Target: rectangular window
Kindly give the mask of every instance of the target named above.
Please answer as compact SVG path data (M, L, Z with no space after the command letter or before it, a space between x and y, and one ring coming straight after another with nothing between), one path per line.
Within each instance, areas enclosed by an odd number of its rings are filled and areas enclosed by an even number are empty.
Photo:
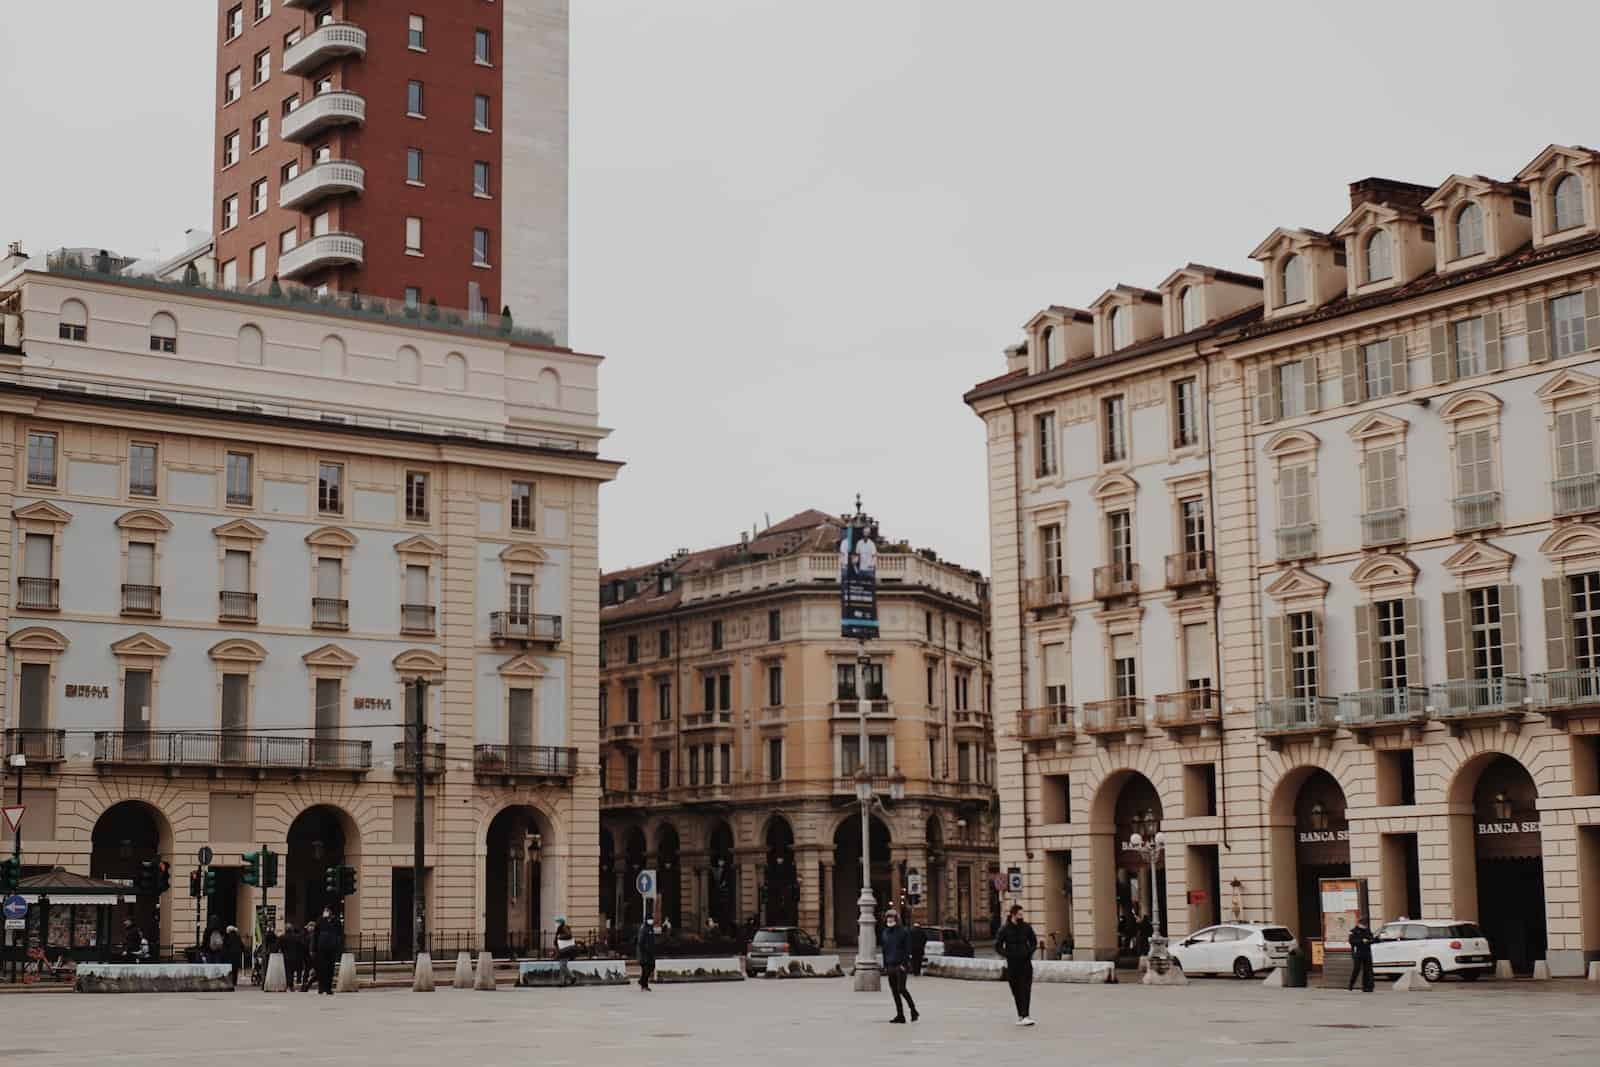
M299 95L295 94L285 98L282 103L282 114L286 117L299 109L301 102ZM292 43L286 41L286 45Z
M280 184L286 184L294 180L300 173L300 165L298 160L292 160L280 167Z
M1459 432L1456 437L1457 467L1460 496L1467 497L1496 491L1497 487L1494 473L1492 433L1489 428Z
M1305 396L1304 366L1299 360L1278 365L1274 370L1277 388L1280 417L1286 418L1301 415L1305 410Z
M1394 391L1392 352L1392 347L1388 339L1363 345L1361 355L1365 397L1372 398L1387 396Z
M657 752L657 788L664 790L671 787L671 752L667 750L662 750Z
M238 131L232 131L224 136L222 159L222 164L224 168L230 167L239 161L240 153L240 135Z
M1060 592L1058 586L1063 573L1063 564L1061 526L1057 522L1040 527L1041 559L1041 576L1052 580L1053 591Z
M1600 669L1600 571L1568 576L1568 587L1571 604L1571 622L1573 638L1574 667L1581 671L1590 672Z
M487 197L492 196L491 181L491 170L489 162L475 161L473 168L473 187L475 196Z
M408 254L420 254L422 250L422 219L415 217L406 217L405 222L405 249Z
M1186 564L1190 570L1198 570L1203 568L1205 561L1204 557L1208 549L1207 529L1204 497L1189 497L1180 501L1180 505L1183 535L1183 548L1186 558Z
M636 792L639 787L639 757L637 752L629 752L626 757L626 788L629 793Z
M242 33L243 27L243 5L235 5L226 12L224 28L225 40L231 41Z
M1174 443L1176 447L1184 447L1196 445L1199 441L1199 420L1197 384L1195 378L1186 378L1173 383Z
M26 533L24 545L23 577L47 580L53 578L53 558L54 540L53 535Z
M869 736L867 753L868 773L875 776L883 776L889 774L888 745L888 737L881 736Z
M959 670L955 674L955 710L961 711L970 710L969 706L971 671Z
M710 637L712 650L720 650L723 646L723 622L720 620L714 620L711 624Z
M413 287L408 287L404 288L403 303L404 307L409 310L417 310L420 305L420 289Z
M1398 475L1398 448L1394 445L1370 451L1366 454L1364 468L1367 512L1375 513L1400 507L1400 487Z
M491 52L491 34L489 30L483 29L476 29L474 43L474 57L476 62L487 65L492 63Z
M317 678L315 685L315 713L314 724L317 741L327 743L328 758L332 758L332 744L337 738L340 730L341 682L335 678Z
M1379 601L1374 605L1376 622L1377 683L1381 690L1402 690L1409 684L1407 675L1404 600Z
M1500 590L1498 586L1488 586L1469 590L1468 597L1473 679L1480 681L1499 678L1504 675Z
M264 49L256 54L253 61L253 86L259 86L269 80L271 69L271 49Z
M265 280L267 276L267 245L263 243L252 247L249 254L250 281L253 283Z
M666 658L671 655L672 650L671 637L671 630L663 629L658 632L658 653L660 658Z
M237 195L231 195L223 199L221 213L221 225L223 230L230 230L236 227L238 223L239 200Z
M534 527L533 514L533 501L534 497L533 482L513 481L511 485L510 502L511 528L515 530L533 531Z
M697 787L700 783L700 777L701 751L699 747L690 747L689 752L689 785Z
M271 0L254 0L254 21L258 22L263 20L271 14L272 7Z
M412 80L407 83L407 111L409 116L424 117L423 105L424 103L423 82Z
M1127 447L1125 419L1125 403L1123 395L1106 397L1102 402L1103 456L1106 462L1125 460L1128 454Z
M127 579L129 585L150 588L155 586L155 544L151 542L130 542L128 546L127 565ZM132 605L139 607L150 607L148 603Z
M238 100L242 93L242 73L241 68L234 68L225 75L224 105L230 104Z
M723 673L718 676L719 710L726 711L731 710L731 674Z
M531 623L533 587L532 575L512 574L508 584L508 612L516 624L526 626Z
M625 695L626 721L630 723L638 723L640 719L640 692L637 684L630 684L625 689Z
M408 24L408 47L415 50L425 51L425 20L422 15L409 15Z
M767 680L768 684L767 707L780 707L783 703L783 670L781 665L770 665L767 671Z
M535 729L533 709L533 689L524 687L515 687L508 690L508 736L510 745L531 747L534 743Z
M404 604L419 607L427 607L431 604L429 567L423 565L408 564L405 569L404 578ZM417 626L416 629L431 629L431 626ZM427 620L418 619L412 621L423 622Z
M972 746L967 742L958 742L957 747L957 780L964 783L972 781Z
M150 729L151 712L152 672L148 670L130 670L124 672L124 703L122 727L125 733L142 734ZM146 752L147 740L141 739L136 742L125 737L124 744L130 748L137 744L142 754Z
M777 610L770 610L768 613L768 641L779 641L781 638L781 612Z
M1584 310L1584 297L1582 293L1572 293L1551 300L1549 304L1549 329L1553 339L1552 356L1556 358L1587 350Z
M253 456L247 453L229 451L226 457L226 502L231 505L250 505L253 501Z
M1578 410L1558 412L1556 416L1556 478L1566 478L1595 474L1595 460L1593 418L1588 408Z
M285 254L293 250L298 244L298 231L293 227L282 232L279 239L280 255Z
M1190 690L1205 690L1212 688L1212 654L1214 646L1211 636L1210 627L1207 623L1188 623L1183 626L1182 635L1186 688Z
M714 675L706 674L703 678L703 711L711 712L716 710L716 679Z
M858 736L853 734L840 737L840 769L841 775L846 777L853 776L861 766L861 754Z
M252 150L259 150L267 146L270 140L270 124L268 115L264 113L255 118L252 122Z
M342 464L332 463L320 463L318 478L318 510L325 513L336 514L342 513L342 487L344 468Z
M237 288L238 270L237 259L231 259L224 262L221 270L222 288L229 290Z
M729 785L731 781L731 744L722 744L719 748L720 772L720 784ZM709 772L709 755L708 757L708 774Z
M1121 510L1108 513L1107 518L1109 561L1114 569L1118 580L1124 580L1131 576L1133 557L1131 516L1128 511Z
M1283 467L1279 474L1279 527L1286 529L1310 525L1314 519L1311 468L1308 464Z
M598 691L598 702L599 724L602 728L606 726L608 722L609 692L603 688ZM602 654L602 661L601 666L604 666L604 658ZM600 647L604 648L603 643Z
M342 595L343 561L337 557L318 557L316 573L316 596L321 599L340 600Z
M628 635L626 639L626 662L629 664L637 664L639 656L639 639L637 635Z
M1465 378L1486 373L1487 367L1483 318L1479 317L1455 322L1451 324L1455 349L1455 373L1457 378Z
M490 128L490 99L488 95L479 94L474 97L474 123L475 129L487 132Z
M935 691L936 685L937 667L930 663L926 668L926 703L931 707L936 706L936 695Z
M774 782L783 780L783 741L779 738L771 738L768 742L768 760L769 780Z
M408 521L426 521L428 517L428 504L429 498L427 473L419 471L407 471L405 486L405 516Z
M318 78L313 84L314 95L320 95L331 92L335 89L333 76L329 75Z
M1129 635L1115 635L1112 640L1112 691L1115 698L1130 699L1137 697L1137 664L1133 640Z
M224 555L223 592L240 593L249 593L251 589L250 585L251 553L243 550L227 550Z
M139 496L155 496L157 491L157 448L155 444L134 442L129 445L129 494Z
M1319 693L1318 650L1315 618L1312 612L1298 612L1287 615L1289 641L1290 695L1298 700L1314 697Z
M486 229L476 227L473 231L473 265L478 266L489 266L491 262L490 257L491 253L490 232Z
M56 433L29 431L27 441L27 481L29 485L37 486L54 487L57 483L57 437Z
M1036 464L1036 476L1042 477L1056 474L1058 470L1055 445L1056 431L1055 415L1052 411L1035 416Z

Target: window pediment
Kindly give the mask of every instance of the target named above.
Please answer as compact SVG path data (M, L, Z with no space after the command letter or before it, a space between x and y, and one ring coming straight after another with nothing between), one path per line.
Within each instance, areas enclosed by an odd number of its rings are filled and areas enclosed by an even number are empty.
M65 653L71 643L63 634L49 627L36 626L26 628L10 635L7 639L7 646L15 652L37 652L55 654Z
M1121 472L1104 475L1095 482L1091 490L1091 497L1102 502L1133 497L1137 492L1137 483L1129 476Z
M1361 420L1347 431L1352 439L1364 441L1377 438L1404 437L1410 424L1405 420L1378 411Z
M72 514L47 501L36 501L36 502L14 510L13 517L19 521L57 525L64 525L72 520Z
M398 673L412 676L422 674L435 675L442 674L446 668L446 663L442 655L427 649L416 648L403 651L393 658L392 665Z
M208 651L209 657L215 661L261 663L267 658L267 650L255 641L243 638L231 638L213 645Z
M1552 407L1565 400L1594 401L1600 386L1600 379L1571 369L1562 371L1548 380L1544 385L1540 387L1536 394L1548 407Z
M1566 562L1582 559L1600 559L1600 527L1592 524L1575 524L1557 528L1540 546L1540 553L1551 559Z
M504 677L517 677L534 679L543 678L547 671L533 658L524 654L515 657L504 662L497 668L497 672Z
M400 542L395 545L396 554L437 557L442 555L442 547L434 540L424 535L415 535Z
M346 650L334 644L326 644L303 655L302 661L310 667L346 670L352 669L358 662L358 657Z
M1296 566L1281 575L1267 587L1266 594L1279 602L1302 599L1323 599L1331 584L1300 567Z
M1440 417L1450 421L1457 421L1480 416L1498 417L1503 403L1497 396L1482 390L1469 390L1455 395L1439 409Z
M1401 554L1386 554L1367 557L1351 572L1351 581L1370 595L1384 594L1405 597L1412 595L1419 569L1409 558Z
M330 526L326 526L313 531L305 537L306 543L314 546L347 549L354 548L358 543L358 538L351 532L342 528Z
M115 520L115 525L121 529L157 533L171 532L172 524L163 514L150 509L137 509L125 513Z
M1568 146L1552 144L1544 149L1516 175L1516 181L1524 181L1552 177L1561 172L1575 170L1580 166L1592 164L1600 159L1600 153L1581 146Z
M500 553L499 557L505 564L534 566L549 562L549 557L543 550L533 545L519 544L509 546Z
M1471 581L1483 584L1509 582L1511 566L1515 558L1514 554L1487 541L1466 543L1443 562L1443 566L1463 582Z
M1288 430L1280 432L1268 441L1265 447L1266 454L1270 457L1276 459L1312 454L1316 452L1320 444L1319 440L1314 434L1304 430Z
M1280 227L1275 229L1250 254L1250 258L1260 261L1275 260L1292 252L1296 253L1315 248L1333 249L1335 243L1329 235L1308 229L1292 229Z
M141 632L113 643L110 647L115 656L164 657L171 653L171 646L147 633Z
M236 519L213 528L213 535L221 539L257 541L264 540L267 535L265 530L250 521L243 519Z
M1496 196L1515 196L1524 192L1520 187L1514 184L1494 180L1481 175L1456 175L1449 176L1423 203L1423 208L1430 211L1456 206L1468 200L1481 200Z

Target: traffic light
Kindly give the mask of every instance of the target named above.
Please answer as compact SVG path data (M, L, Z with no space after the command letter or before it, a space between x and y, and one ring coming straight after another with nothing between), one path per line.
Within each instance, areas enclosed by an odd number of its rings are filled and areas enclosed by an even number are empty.
M210 897L216 893L217 881L216 872L208 867L204 872L203 885L203 892L206 897Z
M191 898L198 898L202 896L203 888L202 870L196 867L191 873L189 877L189 894Z
M327 894L334 896L339 895L341 880L341 866L331 866L325 869L324 889Z
M241 874L241 880L245 885L256 886L261 885L262 859L260 852L247 852L242 854L243 867Z
M9 894L17 892L20 887L20 866L18 861L13 859L0 860L0 893Z
M152 860L145 860L139 862L134 881L135 894L146 896L158 893L159 878L156 861Z
M156 891L158 895L165 895L171 888L171 864L163 860L158 866L156 872Z
M340 879L339 892L341 897L347 897L353 895L357 892L357 872L354 866L345 865L340 868Z
M262 888L272 888L278 884L279 864L279 855L265 848L262 851L262 863L260 884Z

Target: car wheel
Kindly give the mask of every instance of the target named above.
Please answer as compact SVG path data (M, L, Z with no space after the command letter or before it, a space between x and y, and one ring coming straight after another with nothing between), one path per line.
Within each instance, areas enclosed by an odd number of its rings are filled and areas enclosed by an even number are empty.
M1254 970L1248 959L1241 957L1235 960L1233 964L1233 973L1237 978L1244 979L1251 979L1254 975Z
M1430 958L1421 962L1421 973L1424 979L1431 983L1436 983L1442 980L1444 973L1441 965L1438 960Z

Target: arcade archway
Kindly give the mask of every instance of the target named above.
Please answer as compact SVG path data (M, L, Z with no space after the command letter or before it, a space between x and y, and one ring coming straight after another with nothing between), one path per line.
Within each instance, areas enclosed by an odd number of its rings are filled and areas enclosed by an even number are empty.
M170 857L173 845L170 825L159 810L143 802L130 800L118 803L107 809L96 822L92 832L90 877L134 880L142 861L160 862L164 856ZM174 943L170 908L161 905L171 897L140 896L135 903L120 905L112 915L112 935L120 939L123 919L132 918L150 943L153 954ZM173 874L173 892L182 892L178 876Z
M625 871L620 888L622 925L624 929L635 928L642 921L643 911L642 899L635 887L639 873L646 867L647 843L643 827L633 826L628 829L624 837L624 857Z
M763 897L760 913L763 925L789 926L798 924L799 902L799 877L795 859L793 830L788 822L780 816L774 816L768 824L765 837L766 853L764 870Z
M734 834L727 822L717 822L709 838L706 905L708 919L714 922L717 928L725 933L733 931L738 925L737 876L734 851Z
M834 835L835 861L832 891L836 902L834 938L839 945L857 945L858 939L859 909L857 905L862 886L861 831L859 816L852 816L842 821ZM871 883L880 911L890 901L892 864L890 856L891 836L888 827L875 815L870 822Z
M1152 870L1143 853L1130 847L1135 834L1148 840L1161 830L1165 810L1155 785L1141 772L1126 770L1108 777L1097 792L1091 810L1091 869L1093 889L1094 956L1098 959L1134 958L1146 951L1149 938L1156 929L1170 929L1164 863Z
M659 889L660 909L658 920L669 922L674 930L682 930L680 839L675 827L665 822L659 829L657 837L657 877Z
M1477 921L1489 939L1495 958L1508 960L1517 974L1532 974L1534 960L1546 959L1547 935L1541 826L1537 785L1524 765L1511 756L1490 752L1468 762L1458 772L1449 792L1451 812L1452 886L1455 918Z
M1350 878L1351 871L1345 791L1330 772L1317 766L1298 767L1283 777L1272 799L1271 820L1274 905L1277 921L1293 929L1308 959L1312 958L1311 942L1322 940L1321 878Z
M485 844L485 946L498 956L523 956L550 944L555 926L554 919L561 908L559 872L544 858L554 844L548 820L536 808L519 804L500 811L488 825Z
M331 805L316 805L301 812L291 824L288 832L283 886L285 915L288 922L303 924L316 918L326 906L342 914L346 935L355 934L359 928L360 906L364 878L360 868L361 841L358 828L347 813ZM342 901L325 889L326 868L339 865L355 866L358 871L358 893Z

